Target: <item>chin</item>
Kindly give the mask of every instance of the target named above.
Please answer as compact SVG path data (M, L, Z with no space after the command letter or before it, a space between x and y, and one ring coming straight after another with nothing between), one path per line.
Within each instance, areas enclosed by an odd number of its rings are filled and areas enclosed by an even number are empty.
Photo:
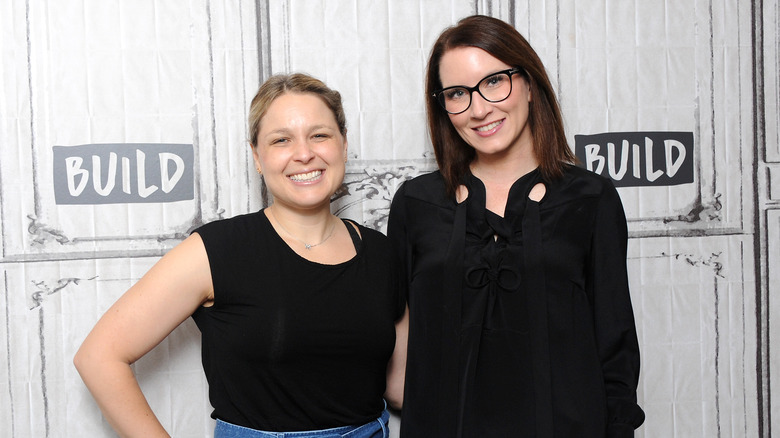
M507 152L511 147L507 145L500 145L496 146L490 145L487 146L483 145L483 146L474 148L478 154L487 155L494 155L501 154Z

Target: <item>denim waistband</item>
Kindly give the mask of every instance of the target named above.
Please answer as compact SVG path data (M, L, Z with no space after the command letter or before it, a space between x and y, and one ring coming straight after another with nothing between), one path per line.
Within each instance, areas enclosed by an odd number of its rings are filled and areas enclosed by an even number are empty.
M229 423L218 419L215 429L214 438L385 438L389 437L388 423L389 419L389 412L385 408L380 416L375 420L359 426L347 426L318 430L291 432L274 432L257 430Z

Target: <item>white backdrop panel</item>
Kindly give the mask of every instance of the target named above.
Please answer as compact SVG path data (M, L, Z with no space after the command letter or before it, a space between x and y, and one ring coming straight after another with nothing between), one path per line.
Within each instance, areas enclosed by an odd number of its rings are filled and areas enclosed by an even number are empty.
M423 78L428 51L441 29L474 12L497 16L517 26L539 53L561 98L568 136L606 132L683 131L694 132L695 179L687 185L619 189L630 221L629 272L642 353L639 399L648 416L637 437L769 436L780 420L776 361L768 361L779 341L771 338L769 322L780 315L776 264L780 257L778 117L780 7L777 0L620 1L578 2L571 0L195 0L173 3L162 0L0 0L0 274L0 437L112 436L71 363L73 353L101 313L163 253L200 223L259 209L265 202L246 141L247 107L259 84L271 73L302 71L318 76L342 93L348 118L349 160L345 185L334 202L334 212L384 231L390 199L401 181L436 167L426 130L423 102ZM194 151L194 199L167 203L84 205L58 205L54 200L52 147L107 143L190 143ZM213 427L199 355L199 335L191 319L133 367L152 406L173 436L209 436Z

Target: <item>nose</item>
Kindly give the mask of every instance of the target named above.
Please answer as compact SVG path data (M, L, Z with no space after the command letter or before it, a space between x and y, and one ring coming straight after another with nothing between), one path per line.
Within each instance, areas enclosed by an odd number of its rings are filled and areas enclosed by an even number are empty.
M314 158L314 154L311 145L308 141L304 140L299 142L295 145L294 159L301 162L306 163L310 161Z
M472 92L471 99L471 104L469 110L473 118L482 119L488 114L489 114L492 108L491 103L484 99L480 93L475 90Z

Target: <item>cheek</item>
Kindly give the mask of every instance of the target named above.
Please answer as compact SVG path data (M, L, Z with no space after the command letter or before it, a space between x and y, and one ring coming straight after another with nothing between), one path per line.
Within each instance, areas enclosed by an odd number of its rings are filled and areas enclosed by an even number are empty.
M258 154L258 160L263 168L267 173L274 172L279 172L283 170L286 165L286 162L289 161L283 154L278 151L274 151L274 153L270 153L266 152Z
M448 116L449 120L453 126L457 129L462 123L462 115L464 114L460 113L462 114L458 114L454 115L450 114Z
M451 123L460 136L465 139L468 134L471 130L467 127L468 121L468 117L464 117L463 118L464 114L460 114L456 115L450 115L449 119Z
M527 119L529 110L529 103L526 99L526 95L524 93L522 96L518 96L514 99L501 102L505 104L505 105L499 108L507 114L511 114L514 119L524 124Z
M261 153L257 153L259 154L255 154L255 158L256 162L264 167L266 167L268 163L268 158L267 154Z

